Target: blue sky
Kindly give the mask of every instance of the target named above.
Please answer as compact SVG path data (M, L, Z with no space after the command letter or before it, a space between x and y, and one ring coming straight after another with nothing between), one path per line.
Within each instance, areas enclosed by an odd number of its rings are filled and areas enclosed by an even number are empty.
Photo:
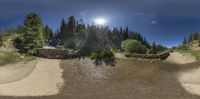
M133 30L140 32L151 42L156 41L156 42L167 46L171 46L176 45L182 43L184 37L189 35L191 32L195 32L200 30L200 15L199 11L200 7L200 0L0 0L0 28L2 29L15 26L18 24L22 24L24 18L26 14L30 12L34 12L41 16L44 24L47 24L56 30L59 27L61 19L63 18L67 19L69 16L74 15L78 19L83 18L86 24L91 24L95 18L102 17L108 21L107 24L112 27L118 27L122 26L123 27L127 26Z

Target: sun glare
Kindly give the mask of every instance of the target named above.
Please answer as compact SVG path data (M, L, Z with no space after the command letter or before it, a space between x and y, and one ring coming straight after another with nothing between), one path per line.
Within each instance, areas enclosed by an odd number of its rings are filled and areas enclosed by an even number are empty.
M100 25L104 25L106 22L107 21L103 18L98 18L94 20L95 24Z

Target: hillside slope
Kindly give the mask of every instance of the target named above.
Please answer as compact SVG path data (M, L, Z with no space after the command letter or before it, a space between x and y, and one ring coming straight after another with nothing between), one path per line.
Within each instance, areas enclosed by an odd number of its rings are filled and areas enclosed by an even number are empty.
M13 33L11 34L13 35L4 37L3 46L0 47L0 51L7 52L16 52L17 50L14 46L13 44L14 40L17 36L18 35Z

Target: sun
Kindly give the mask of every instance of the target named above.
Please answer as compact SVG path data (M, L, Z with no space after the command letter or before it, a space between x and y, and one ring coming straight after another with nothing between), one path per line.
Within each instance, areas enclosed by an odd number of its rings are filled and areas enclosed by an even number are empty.
M98 18L94 20L95 24L100 25L105 25L106 21L107 23L106 19L102 18Z

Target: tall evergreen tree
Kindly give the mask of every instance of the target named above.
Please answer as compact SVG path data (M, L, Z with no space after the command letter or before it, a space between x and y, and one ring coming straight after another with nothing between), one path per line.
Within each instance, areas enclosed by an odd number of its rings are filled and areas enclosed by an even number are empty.
M123 40L125 40L129 38L129 31L128 27L126 27L123 34Z
M24 30L23 28L24 32L22 42L22 46L24 51L29 53L30 54L34 54L32 55L36 54L36 48L40 48L43 47L44 43L44 39L43 35L44 35L43 27L41 19L37 14L33 13L29 13L25 18L24 23Z
M185 36L183 43L183 44L187 44L187 40Z
M151 52L152 54L156 54L157 52L156 43L154 41L152 45Z
M63 40L67 38L67 25L64 19L62 19L60 29L59 37L62 41Z
M85 25L82 18L81 20L80 18L79 23L78 21L76 25L77 25L76 31L77 33L82 32L84 32L82 31L86 29Z
M74 36L76 32L76 26L77 28L76 23L76 21L74 16L70 16L68 20L67 27L67 38L73 37Z
M75 42L75 38L74 38L77 32L76 27L77 29L76 21L74 17L75 16L70 16L68 19L67 26L67 30L66 35L62 36L64 37L63 42L65 47L75 49L76 45Z
M47 40L53 39L53 31L47 24L44 29L44 38Z

